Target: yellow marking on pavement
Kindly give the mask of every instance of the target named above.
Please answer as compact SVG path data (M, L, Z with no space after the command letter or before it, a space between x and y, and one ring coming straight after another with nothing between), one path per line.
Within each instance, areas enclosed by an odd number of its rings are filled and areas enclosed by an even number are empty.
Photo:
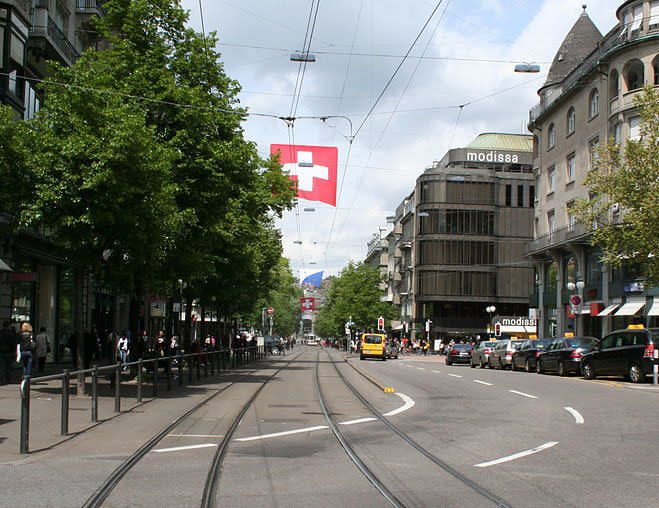
M384 393L394 393L395 391L396 390L392 387L387 387L384 389Z

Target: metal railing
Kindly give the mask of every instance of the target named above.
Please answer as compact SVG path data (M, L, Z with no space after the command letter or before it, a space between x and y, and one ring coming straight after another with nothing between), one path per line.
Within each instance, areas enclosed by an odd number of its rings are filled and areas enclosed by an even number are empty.
M588 243L590 232L580 223L575 223L553 231L548 234L538 237L527 244L524 250L524 254L527 255L553 247L572 242L584 243Z
M64 33L57 25L51 17L48 17L47 34L52 39L55 44L68 60L70 63L74 63L79 58L80 54L70 41L68 39Z
M111 377L111 386L114 390L114 413L121 413L122 395L121 391L122 383L121 373L125 368L136 369L136 403L142 403L145 382L144 375L145 370L150 376L152 398L157 398L159 389L159 369L163 368L167 391L172 390L173 370L177 368L177 377L178 387L182 387L184 377L183 370L187 366L188 385L193 382L193 376L198 382L201 378L203 366L203 377L208 377L210 369L211 375L266 357L267 349L263 346L253 346L245 348L207 351L195 353L145 359L141 358L137 361L100 366L74 371L65 370L60 374L32 378L25 375L20 385L21 404L19 449L21 454L29 454L30 416L30 399L31 385L38 382L61 381L60 436L69 436L69 401L71 393L71 379L82 374L85 385L81 387L76 384L76 391L81 389L91 396L90 413L90 421L94 423L98 422L98 398L99 374L108 373ZM87 391L87 376L91 377L88 393Z
M95 9L105 14L105 10L103 6L106 0L76 0L76 8L78 9L91 10Z

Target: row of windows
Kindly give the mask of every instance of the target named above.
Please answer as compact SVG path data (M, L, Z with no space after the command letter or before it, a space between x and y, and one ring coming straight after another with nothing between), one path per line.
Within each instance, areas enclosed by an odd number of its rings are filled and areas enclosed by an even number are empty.
M423 181L420 185L420 203L430 203L445 202L467 204L496 205L496 185L492 182L466 181L450 181L446 182L435 180L433 181Z
M419 216L419 234L459 234L489 236L496 234L496 213L488 211L460 210L427 210L428 216Z
M599 90L596 88L591 91L589 99L588 120L592 119L599 115L600 108L599 103L600 99L599 94ZM572 135L576 130L576 123L577 119L576 110L573 106L568 109L566 120L566 136ZM556 128L554 123L551 123L548 128L547 150L549 150L555 147L556 139Z
M517 207L525 207L525 200L524 185L518 184L516 187L517 194L517 198L515 202ZM505 205L509 207L513 205L513 188L514 188L512 184L507 184L505 188ZM535 195L535 186L528 186L528 207L534 207Z
M487 272L465 272L423 271L419 273L418 282L419 294L426 295L480 296L496 296L497 277L495 273Z
M489 265L496 264L496 250L494 242L474 241L444 240L429 240L419 242L419 260L421 265L432 264L461 265Z

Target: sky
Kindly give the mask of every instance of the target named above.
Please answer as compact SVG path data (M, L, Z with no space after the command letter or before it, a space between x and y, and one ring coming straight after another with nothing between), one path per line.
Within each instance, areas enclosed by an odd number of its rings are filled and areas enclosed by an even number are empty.
M292 132L282 120L251 116L243 124L246 139L256 142L260 155L267 158L271 144L288 144L291 132L297 145L337 146L339 159L337 208L303 199L278 222L285 254L295 274L301 269L325 270L325 276L336 275L350 261L364 261L368 242L413 188L417 177L451 148L463 147L483 132L525 133L529 110L538 102L537 90L544 82L551 63L563 39L582 13L582 0L339 0L182 0L182 6L190 11L190 25L199 31L217 32L221 57L227 75L241 84L240 103L251 112L288 116L342 116L324 121L312 119L296 120ZM302 49L312 5L318 6L310 49L317 59L305 68L300 92L294 97L300 64L290 61L290 53ZM585 10L604 35L617 23L615 12L623 0L592 0ZM540 74L513 73L515 63L534 62L541 66Z

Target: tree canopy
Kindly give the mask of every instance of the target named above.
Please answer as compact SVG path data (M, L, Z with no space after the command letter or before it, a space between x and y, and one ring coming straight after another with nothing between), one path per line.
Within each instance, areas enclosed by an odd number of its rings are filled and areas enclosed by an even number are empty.
M590 200L579 200L570 212L592 232L592 243L602 248L604 261L615 267L623 265L638 265L644 270L649 286L659 286L659 92L648 86L642 94L634 100L641 116L640 128L641 139L627 139L623 148L611 139L598 150L593 161L593 169L586 178L585 183L589 190Z
M317 333L322 336L344 336L344 327L351 317L357 328L362 330L377 329L377 319L382 315L385 319L385 323L389 322L395 314L394 308L390 303L381 301L381 297L386 294L382 287L382 277L379 271L362 263L356 264L351 262L332 282L327 294L327 299L325 304L319 311L316 321L315 328Z

